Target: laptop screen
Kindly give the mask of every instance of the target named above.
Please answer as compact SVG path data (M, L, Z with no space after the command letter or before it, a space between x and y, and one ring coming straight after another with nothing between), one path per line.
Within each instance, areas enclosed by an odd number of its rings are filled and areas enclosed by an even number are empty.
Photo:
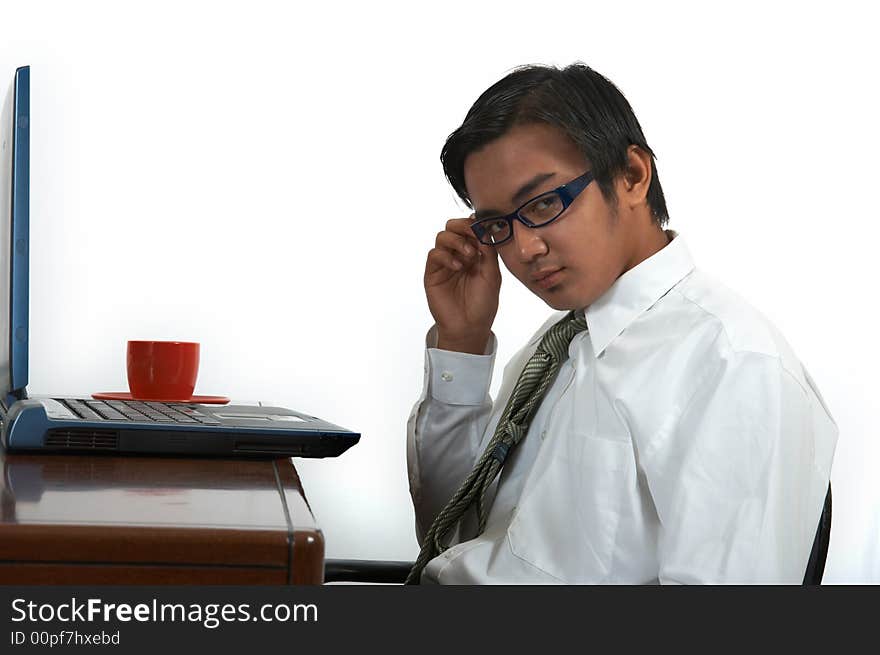
M0 317L0 389L5 401L8 394L23 391L27 384L28 370L28 298L29 204L29 105L29 66L18 69L5 97L0 118Z

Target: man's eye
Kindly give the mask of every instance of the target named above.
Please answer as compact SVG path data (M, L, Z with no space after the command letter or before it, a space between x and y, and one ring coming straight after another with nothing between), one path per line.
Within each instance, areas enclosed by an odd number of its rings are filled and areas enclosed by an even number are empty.
M560 197L556 193L551 193L534 200L521 210L520 215L536 223L540 224L552 219L562 211L563 207Z
M506 221L500 220L496 221L490 221L486 226L486 230L488 233L495 234L507 230L507 225Z

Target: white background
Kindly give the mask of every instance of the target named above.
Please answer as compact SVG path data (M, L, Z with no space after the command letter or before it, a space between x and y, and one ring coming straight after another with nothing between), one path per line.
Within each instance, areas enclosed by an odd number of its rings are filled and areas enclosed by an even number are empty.
M518 64L586 62L613 80L629 99L656 154L673 227L684 235L698 263L749 299L781 328L820 386L842 432L833 468L834 522L825 582L880 582L880 494L876 372L880 357L876 332L878 211L877 16L868 3L664 3L444 2L427 8L414 3L0 2L0 78L4 91L17 65L32 65L31 268L31 392L125 390L124 343L131 338L200 340L203 356L197 392L279 401L363 433L361 443L338 459L295 461L331 557L414 559L417 552L405 468L405 421L422 384L423 336L431 322L421 285L425 254L447 218L466 214L441 174L439 149L481 91ZM503 363L550 311L506 275L496 329Z

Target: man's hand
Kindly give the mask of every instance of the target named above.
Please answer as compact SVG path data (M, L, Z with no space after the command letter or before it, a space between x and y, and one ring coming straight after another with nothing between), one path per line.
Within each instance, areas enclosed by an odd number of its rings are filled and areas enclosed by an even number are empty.
M442 349L479 354L484 353L498 307L501 278L497 254L493 247L480 244L470 229L471 218L449 219L443 232L438 233L434 247L428 254L424 278L424 283L428 304L438 328L438 347Z

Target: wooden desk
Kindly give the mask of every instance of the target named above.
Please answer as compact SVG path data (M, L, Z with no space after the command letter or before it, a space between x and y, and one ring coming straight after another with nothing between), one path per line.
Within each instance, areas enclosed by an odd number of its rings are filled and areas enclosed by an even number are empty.
M320 584L323 580L324 541L308 505L291 459L249 460L142 457L24 455L0 453L0 584Z

